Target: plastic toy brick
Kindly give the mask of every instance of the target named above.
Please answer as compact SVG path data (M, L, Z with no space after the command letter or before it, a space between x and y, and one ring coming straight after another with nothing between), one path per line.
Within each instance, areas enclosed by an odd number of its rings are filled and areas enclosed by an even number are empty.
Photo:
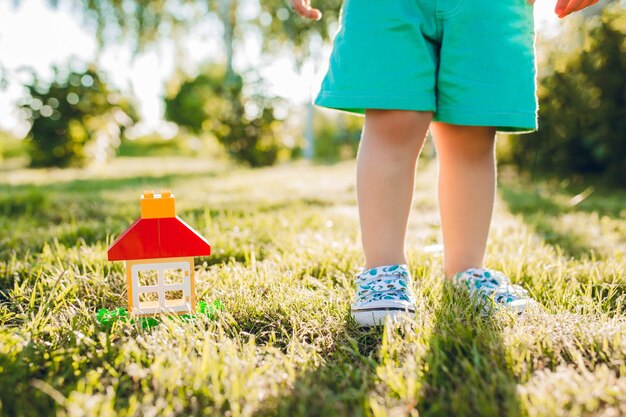
M169 190L163 190L157 199L152 191L145 191L140 201L141 213L141 218L145 219L162 218L168 218L175 217L175 204L174 197Z
M101 326L108 329L112 327L114 323L118 321L123 322L129 322L133 325L136 321L130 318L127 312L124 308L119 308L112 310L102 308L97 311L96 319ZM196 312L207 317L208 319L213 320L217 317L218 312L224 310L224 305L220 300L215 300L211 305L204 301L199 301L196 306ZM141 317L137 319L143 329L144 329L156 326L160 323L158 317ZM193 319L196 315L184 314L185 315L171 316L168 317L178 317L183 320L188 320Z
M116 239L108 250L108 260L113 261L125 261L129 311L135 315L148 315L165 312L180 314L194 313L196 306L196 300L194 274L194 256L209 256L211 252L210 244L202 236L176 215L175 208L175 196L168 190L162 190L159 195L151 191L144 191L140 201L141 215L133 224ZM152 277L153 282L145 283L145 276ZM175 282L170 282L173 276Z

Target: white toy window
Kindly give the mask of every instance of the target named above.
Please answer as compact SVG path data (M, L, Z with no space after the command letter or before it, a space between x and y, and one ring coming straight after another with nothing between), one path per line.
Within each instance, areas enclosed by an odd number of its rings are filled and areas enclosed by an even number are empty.
M158 285L158 271L154 270L138 270L138 282L139 286L153 286Z
M132 266L132 286L133 312L137 314L151 314L161 312L182 312L191 310L191 293L190 264L186 262L168 262L170 263L138 264Z

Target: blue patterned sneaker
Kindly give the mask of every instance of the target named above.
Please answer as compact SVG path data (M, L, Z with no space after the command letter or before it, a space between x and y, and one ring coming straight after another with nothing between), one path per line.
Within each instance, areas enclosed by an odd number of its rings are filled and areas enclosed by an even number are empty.
M483 308L483 313L488 313L493 305L502 307L511 312L522 313L527 310L538 305L538 303L528 295L528 291L524 289L520 286L511 284L509 278L501 272L488 269L479 268L472 268L463 272L457 273L452 279L453 283L469 290L470 295L480 297L486 302Z
M387 265L365 270L356 276L357 292L351 308L352 315L357 323L361 326L373 326L382 325L387 317L391 319L407 314L411 315L415 313L415 300L411 286L412 282L410 274L406 265Z

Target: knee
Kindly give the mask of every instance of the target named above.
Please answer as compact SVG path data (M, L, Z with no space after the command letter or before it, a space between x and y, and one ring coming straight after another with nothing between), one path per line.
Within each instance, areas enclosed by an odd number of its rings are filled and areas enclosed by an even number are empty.
M436 146L439 156L445 158L451 158L461 161L473 162L483 160L494 159L495 155L495 128L485 127L452 126L451 125L443 128L439 127L435 133L435 138Z
M366 112L366 117L364 129L364 136L371 140L381 141L388 145L404 146L409 145L420 145L423 143L428 126L432 117L432 113L428 112L424 112L393 110L368 110Z
M459 152L460 157L462 157L471 161L477 160L492 159L495 157L495 136L476 136L472 139L467 141L466 145L460 147Z

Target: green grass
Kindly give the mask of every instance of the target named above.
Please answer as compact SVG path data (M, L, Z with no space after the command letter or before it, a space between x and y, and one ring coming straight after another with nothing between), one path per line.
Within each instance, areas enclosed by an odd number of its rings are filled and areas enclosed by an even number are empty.
M419 171L407 245L419 304L415 318L375 330L359 330L349 318L349 301L353 293L352 278L362 263L353 177L353 161L325 167L301 163L254 171L202 159L119 158L112 166L82 170L24 170L0 172L0 412L8 416L190 416L582 416L626 416L626 217L623 192L597 191L574 190L562 185L528 184L503 174L486 263L509 274L514 282L522 283L546 309L518 318L500 312L483 320L470 299L442 282L441 254L425 252L424 247L438 242L440 231L435 201L434 166L424 162ZM96 310L126 305L122 263L107 263L106 246L138 216L138 198L144 188L173 188L179 215L210 240L215 254L198 260L197 287L201 299L221 299L226 308L214 321L202 316L191 322L168 320L146 331L136 324L119 323L109 330L97 326Z

